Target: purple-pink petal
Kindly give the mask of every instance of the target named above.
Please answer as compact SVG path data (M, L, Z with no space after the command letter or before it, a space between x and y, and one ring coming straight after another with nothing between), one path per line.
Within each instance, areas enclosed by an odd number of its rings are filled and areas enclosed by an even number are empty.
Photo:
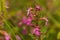
M29 32L25 29L23 29L22 32L23 35L25 35Z
M38 11L42 8L38 5L36 7L37 12Z
M7 35L5 35L5 39L8 40L10 40L10 37Z
M45 24L47 27L48 23L48 19L44 17L39 19L46 21Z
M27 22L27 18L24 16L22 20L23 23L26 23Z
M5 32L4 34L5 36L5 40L10 40L10 35L9 37L8 33Z
M16 35L16 40L21 40L21 39L19 35Z
M36 30L35 33L36 36L40 36L40 34L39 30Z
M27 13L27 17L30 13L30 11L34 8L31 7L29 9L28 7Z
M32 34L35 34L36 36L40 36L40 33L39 28L35 28L32 30Z

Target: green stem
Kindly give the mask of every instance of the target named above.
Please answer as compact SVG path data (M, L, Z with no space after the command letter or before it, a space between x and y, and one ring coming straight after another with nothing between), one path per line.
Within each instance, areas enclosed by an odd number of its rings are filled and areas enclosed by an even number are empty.
M3 17L3 21L6 25L7 29L11 30L10 31L14 36L15 39L15 34L11 27L9 25L6 19L7 17L7 13L6 9L5 5L6 7L5 2L7 0L1 0L1 11L3 14L2 19Z
M6 0L1 0L1 10L4 17L6 16L7 18L7 13L6 9L5 5L6 6L5 4Z

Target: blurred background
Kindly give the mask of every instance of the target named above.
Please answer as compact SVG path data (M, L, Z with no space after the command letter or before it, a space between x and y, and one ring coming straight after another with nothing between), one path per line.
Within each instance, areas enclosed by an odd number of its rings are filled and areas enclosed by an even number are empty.
M48 26L47 34L45 36L47 36L43 40L60 40L60 0L0 0L0 30L6 30L7 32L12 35L13 40L16 40L14 39L15 36L13 36L15 32L16 34L20 34L18 33L19 32L21 31L21 29L17 27L17 25L21 18L22 18L22 16L24 16L26 14L27 8L32 7L35 8L35 5L40 5L41 6L41 9L39 13L41 17L44 17L46 15L48 17L48 20L49 20L49 25ZM25 40L33 40L33 39L31 39L31 37L30 36L27 36L25 39ZM3 23L3 19L5 22ZM5 4L5 2L7 3ZM20 30L20 31L17 30ZM9 26L11 26L9 27ZM12 30L14 30L12 31ZM6 7L6 8L5 8ZM3 25L4 24L4 25ZM22 38L22 37L21 38ZM23 39L22 39L23 40Z

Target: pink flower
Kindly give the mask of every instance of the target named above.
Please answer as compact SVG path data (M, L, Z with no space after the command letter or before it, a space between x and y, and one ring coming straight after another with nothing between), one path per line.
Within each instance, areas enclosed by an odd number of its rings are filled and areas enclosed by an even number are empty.
M5 31L1 31L1 33L5 36L5 40L10 40L10 35Z
M27 24L28 26L31 25L32 18L31 20L30 16L27 20L26 26Z
M27 17L29 15L31 10L33 10L33 8L31 6L29 9L28 7L27 13Z
M23 23L26 23L27 22L27 18L24 16L22 20Z
M39 19L42 20L46 21L45 24L46 25L48 25L48 19L44 17Z
M27 26L31 25L32 18L30 17L27 18L25 17L24 16L22 22L26 24Z
M31 22L28 21L26 24L27 26L31 25Z
M16 35L16 40L21 40L21 39L19 35Z
M36 36L40 36L40 32L37 30L36 29L35 34Z
M8 8L10 8L8 6L9 4L7 0L5 3L5 7Z
M5 34L5 38L6 40L10 40L10 36L6 33Z
M28 16L32 19L33 19L33 15L31 14Z
M5 35L5 39L8 40L10 40L10 37L7 35Z
M38 11L42 8L38 5L36 7L37 12Z
M29 32L25 29L23 29L22 32L23 35L25 35Z
M22 26L22 24L24 23L20 22L19 21L18 26Z
M32 34L35 34L36 36L40 36L40 31L38 27L37 27L32 30Z

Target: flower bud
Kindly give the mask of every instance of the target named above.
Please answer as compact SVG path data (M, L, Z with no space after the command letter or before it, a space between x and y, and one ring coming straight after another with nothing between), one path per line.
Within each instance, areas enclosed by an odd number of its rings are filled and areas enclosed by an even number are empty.
M22 32L23 35L27 35L28 31L25 29L23 29Z
M38 4L36 7L36 11L40 11L41 8Z
M16 35L16 40L21 40L21 39L19 35Z

